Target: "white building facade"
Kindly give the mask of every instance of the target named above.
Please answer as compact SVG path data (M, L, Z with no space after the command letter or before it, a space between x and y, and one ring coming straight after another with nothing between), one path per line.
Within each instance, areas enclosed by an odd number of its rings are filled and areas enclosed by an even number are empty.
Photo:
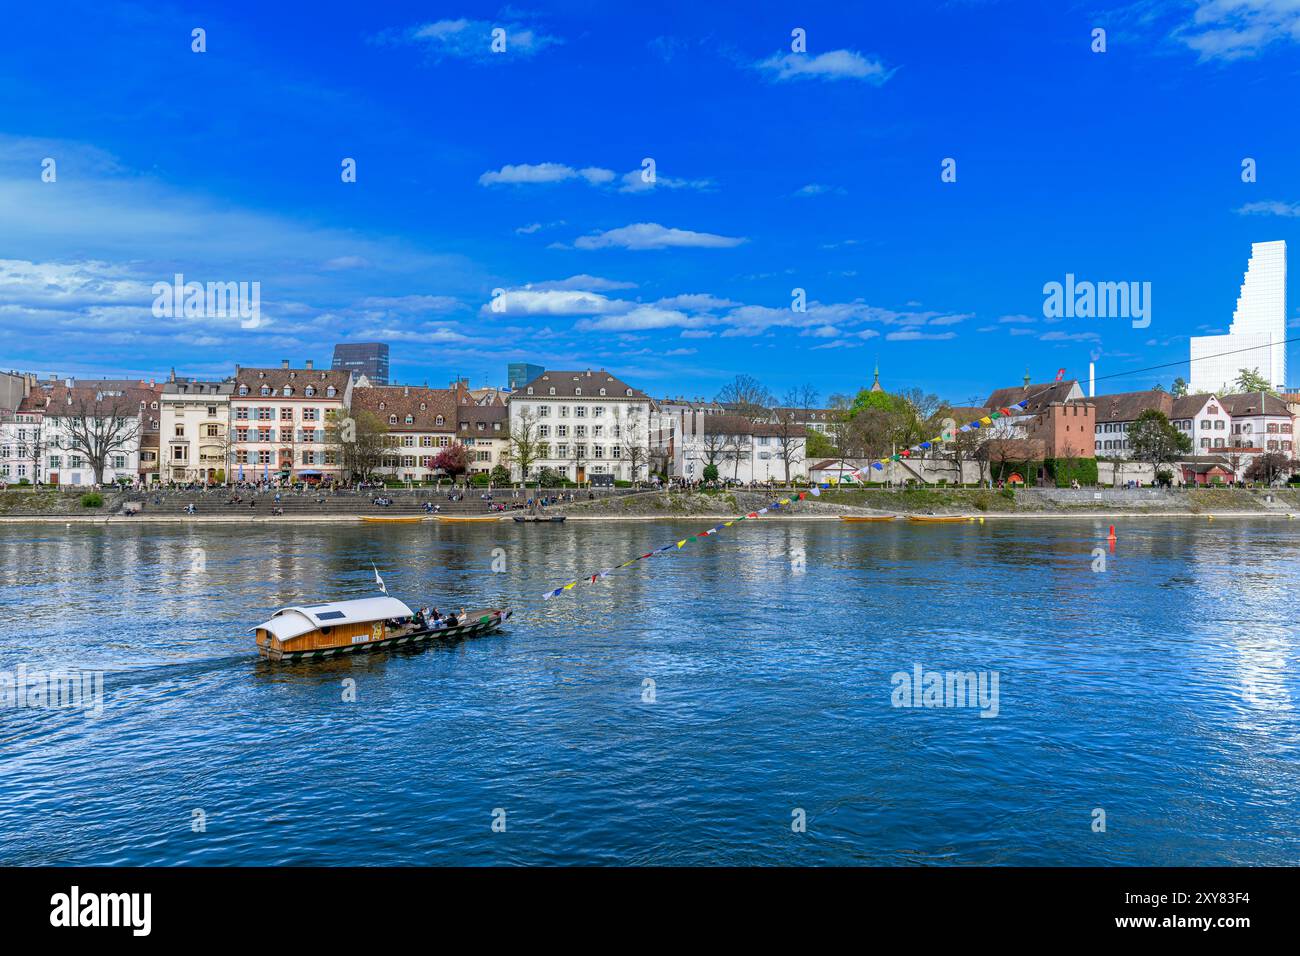
M220 382L180 381L173 379L163 385L160 404L159 467L160 480L165 483L224 483L230 479L230 399L235 387L233 381Z
M512 393L508 405L509 434L516 434L525 428L531 431L540 453L524 475L516 457L512 466L512 479L523 480L548 470L577 483L587 482L595 475L609 475L615 480L644 480L648 473L651 398L606 371L546 371Z
M1286 243L1280 240L1252 244L1251 257L1240 290L1229 333L1221 336L1192 337L1191 341L1190 392L1219 393L1232 389L1241 369L1257 369L1274 389L1286 389L1287 358L1285 345L1287 316L1286 280L1287 276Z

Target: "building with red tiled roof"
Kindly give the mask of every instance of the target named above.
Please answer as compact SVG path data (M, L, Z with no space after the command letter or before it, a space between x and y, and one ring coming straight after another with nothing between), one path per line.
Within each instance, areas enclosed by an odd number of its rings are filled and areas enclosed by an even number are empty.
M353 388L350 414L354 419L365 413L386 431L385 441L388 448L381 461L380 473L406 481L425 482L440 476L434 469L434 460L441 451L456 442L456 394L454 390L412 386L374 386Z
M338 481L343 478L339 449L333 430L352 400L353 383L350 371L316 370L310 360L301 368L292 368L286 359L279 368L236 368L235 387L231 400L232 462L229 476L237 481L276 480Z

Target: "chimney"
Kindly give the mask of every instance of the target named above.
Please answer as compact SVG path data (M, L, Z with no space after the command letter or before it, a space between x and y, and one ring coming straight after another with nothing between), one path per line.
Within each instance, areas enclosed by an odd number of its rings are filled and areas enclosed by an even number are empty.
M313 360L309 359L305 361L305 369L311 371L314 367Z
M281 365L282 369L286 370L290 368L290 363L288 359L283 359Z
M410 391L409 386L404 386L404 396L408 396L409 398Z

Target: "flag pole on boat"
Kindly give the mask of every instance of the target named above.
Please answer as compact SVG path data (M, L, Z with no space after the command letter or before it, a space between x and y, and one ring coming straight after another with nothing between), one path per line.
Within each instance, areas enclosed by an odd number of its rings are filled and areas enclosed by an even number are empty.
M386 595L387 593L386 587L373 561L371 566L374 570L376 583L380 591Z

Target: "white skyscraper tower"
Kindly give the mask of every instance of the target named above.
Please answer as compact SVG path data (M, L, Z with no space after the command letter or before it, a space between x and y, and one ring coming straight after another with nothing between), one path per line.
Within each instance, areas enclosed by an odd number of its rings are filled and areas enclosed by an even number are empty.
M1191 338L1190 389L1193 393L1231 391L1241 369L1256 369L1279 392L1286 389L1286 333L1287 315L1286 292L1286 241L1252 243L1252 251L1228 335Z

